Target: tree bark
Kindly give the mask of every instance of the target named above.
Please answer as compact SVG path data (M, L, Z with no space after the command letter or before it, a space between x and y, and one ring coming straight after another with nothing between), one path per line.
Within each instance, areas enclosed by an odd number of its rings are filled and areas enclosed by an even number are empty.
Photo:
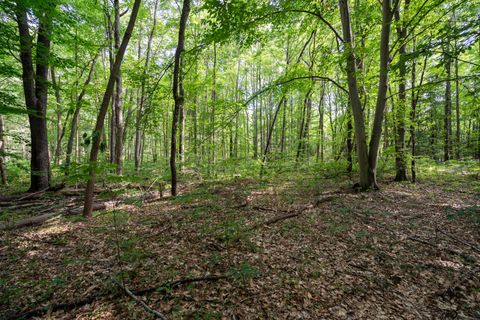
M39 14L38 19L39 23L36 48L36 71L34 72L32 53L32 44L27 15L27 9L22 0L18 0L15 10L19 32L20 48L20 58L22 66L22 77L26 106L28 113L30 127L31 145L31 183L29 191L38 191L47 188L50 182L50 169L48 143L48 137L46 117L50 47L50 40L52 24L52 18L53 8Z
M174 59L173 82L172 90L175 104L174 107L172 125L170 159L171 179L171 192L172 196L177 196L177 181L176 158L177 149L176 142L178 119L181 108L183 108L184 100L184 95L182 79L182 74L181 56L184 50L185 32L187 22L190 9L190 0L184 0L180 20L177 46Z
M92 134L92 145L90 155L90 167L89 171L90 177L88 181L85 193L85 197L83 215L90 218L92 212L93 196L93 191L95 182L97 158L101 141L101 134L103 130L105 118L114 89L115 80L120 70L121 64L133 30L140 6L141 0L135 0L129 21L120 46L115 58L115 62L111 71L96 123L95 128Z
M357 76L357 60L354 51L354 38L352 32L348 0L339 0L339 4L342 26L345 52L347 63L347 74L349 90L349 95L354 121L354 130L357 146L357 155L359 163L360 179L359 185L361 189L367 189L371 187L377 189L376 172L384 115L388 85L389 48L390 26L393 18L390 1L386 0L382 2L382 25L380 41L380 65L378 90L372 134L370 141L369 148L367 148L365 127L364 122L364 115L359 94Z
M69 172L71 161L71 157L73 150L73 145L75 136L77 133L77 127L79 115L81 109L82 101L86 91L86 89L90 82L95 68L97 58L99 53L97 53L92 61L89 73L86 79L82 89L80 93L76 98L76 102L75 109L72 119L70 129L69 138L67 144L66 156L65 167L65 174L69 176Z
M54 156L54 165L58 165L60 161L61 149L61 142L63 137L62 132L63 131L62 124L62 101L60 93L60 77L58 83L57 82L54 65L50 66L51 75L51 79L55 94L56 102L56 111L57 119L56 123L57 127L56 130L57 132L55 149Z
M120 69L116 76L115 95L114 103L115 115L115 130L114 163L116 166L116 171L117 175L121 175L123 171L123 91L121 71ZM114 12L115 16L114 23L114 47L116 53L120 46L120 9L119 0L114 0Z
M395 149L396 157L395 161L396 165L396 172L395 181L407 181L406 148L405 141L406 123L405 119L406 115L406 74L407 70L406 65L406 40L408 35L405 21L401 22L400 10L400 6L397 6L395 13L395 19L397 23L396 32L397 30L397 36L400 42L399 53L399 75L400 79L398 87L399 93L399 99L396 111L396 140ZM406 14L409 6L409 0L405 0L404 15Z
M0 115L0 170L1 184L6 186L7 182L7 174L5 166L5 150L4 129L4 120L3 115Z
M445 68L447 76L447 79L445 83L445 91L444 114L444 161L447 161L451 159L451 126L452 111L451 90L451 80L450 82L451 74L451 63L450 52L449 48L450 44L448 42L446 46L447 47L445 57L444 56L445 62Z
M356 140L357 152L360 174L360 186L365 189L369 188L371 186L368 151L367 146L364 119L364 114L362 109L362 105L360 100L357 79L357 63L354 51L355 44L351 26L350 13L348 4L348 0L339 0L339 4L344 42L345 54L347 62L347 73L350 103L354 119L354 132Z
M388 85L388 76L389 58L390 52L389 48L390 30L393 16L391 8L391 4L389 0L382 1L382 24L380 44L380 65L378 90L374 120L369 148L369 184L376 189L378 189L376 178L376 170L382 132L382 126L384 118L384 113L386 105Z

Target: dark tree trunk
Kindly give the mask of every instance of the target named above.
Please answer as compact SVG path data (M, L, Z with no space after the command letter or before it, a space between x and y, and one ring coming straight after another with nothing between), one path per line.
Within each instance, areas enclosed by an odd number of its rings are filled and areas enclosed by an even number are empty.
M37 191L45 189L49 186L50 178L50 169L48 143L48 137L46 116L48 81L48 74L50 50L50 39L52 23L52 14L53 8L38 15L39 25L37 38L36 57L36 71L34 72L32 53L32 43L28 25L27 10L23 3L19 0L16 7L16 15L19 32L20 42L20 58L22 65L22 76L26 107L29 114L29 118L31 141L31 183L29 191Z
M114 91L115 80L120 70L121 64L133 30L140 6L141 0L135 0L127 27L120 46L115 58L114 64L110 74L105 92L101 105L94 131L92 134L92 145L90 155L90 168L89 170L90 178L87 183L84 205L83 216L90 217L92 213L93 203L93 191L95 182L97 158L101 141L101 135L103 131L105 117L108 110L109 104Z
M177 147L176 144L178 120L180 111L183 107L184 101L184 95L182 79L182 67L181 63L182 57L181 57L184 50L185 32L187 22L190 9L190 0L184 0L182 10L179 27L178 40L177 46L175 54L173 76L173 84L172 88L175 105L174 107L172 125L170 159L171 179L171 192L172 196L177 196L177 181L176 158Z

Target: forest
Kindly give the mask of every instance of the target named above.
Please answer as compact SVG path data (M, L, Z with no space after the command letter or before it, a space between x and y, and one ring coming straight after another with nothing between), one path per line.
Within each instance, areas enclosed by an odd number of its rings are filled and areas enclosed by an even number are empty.
M480 0L0 0L0 319L480 319L480 90Z

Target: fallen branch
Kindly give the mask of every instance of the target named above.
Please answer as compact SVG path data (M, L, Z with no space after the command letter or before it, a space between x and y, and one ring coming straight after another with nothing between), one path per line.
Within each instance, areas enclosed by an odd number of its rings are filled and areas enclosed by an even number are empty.
M457 242L458 243L462 244L469 247L475 251L475 252L480 253L480 249L477 247L467 242L457 238L437 228L436 227L436 231L439 232L444 235Z
M61 215L63 213L70 215L74 215L82 213L82 208L77 208L73 209L69 209L65 212L52 212L39 215L27 218L16 222L6 223L0 223L0 230L7 230L16 229L20 228L34 225L41 224L49 220ZM111 202L106 202L104 203L96 203L93 207L93 211L104 210L112 207Z
M152 314L156 317L163 320L167 320L167 318L161 313L160 312L153 309L149 306L142 300L139 298L133 293L125 286L121 284L114 279L112 279L113 282L123 290L124 290L126 294L136 301L138 303L148 312Z
M266 221L255 225L247 229L247 231L251 231L263 226L271 225L284 220L298 216L305 212L307 210L312 209L317 207L321 204L332 200L336 197L333 196L328 196L317 200L314 204L310 204L305 206L299 210L294 212L287 210L276 210L274 211L288 213L281 216L275 217ZM260 209L262 210L273 211L273 209L269 208L257 207L253 207L258 210Z
M106 290L93 295L89 296L79 300L65 303L56 304L52 304L28 311L20 313L8 312L0 315L1 320L14 320L27 319L41 316L47 312L66 311L72 310L94 302L95 300L109 296L110 299L114 299L122 297L125 293L121 292L114 292L111 290ZM165 283L161 285L144 289L131 291L136 296L140 296L163 289L168 288L172 289L184 284L187 284L197 282L206 282L215 281L229 278L224 275L212 275L210 276L195 278L187 278Z

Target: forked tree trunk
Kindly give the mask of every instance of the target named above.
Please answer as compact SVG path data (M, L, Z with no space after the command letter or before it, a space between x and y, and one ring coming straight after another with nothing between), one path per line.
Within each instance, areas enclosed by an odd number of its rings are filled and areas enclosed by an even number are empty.
M101 141L101 135L103 130L105 117L108 110L109 104L114 90L115 80L120 70L121 64L133 30L140 6L141 0L135 0L129 21L120 46L115 58L115 62L111 71L103 99L100 108L95 128L92 134L92 145L90 155L90 166L89 173L90 177L88 181L85 193L85 197L83 215L87 217L90 217L92 213L93 195L93 191L95 183L97 158Z
M172 125L170 158L171 180L171 192L172 196L177 196L177 181L176 158L177 148L176 143L176 139L178 123L178 119L181 108L183 108L184 100L184 95L182 79L182 75L181 56L184 50L185 31L189 13L190 11L190 0L184 0L180 20L177 48L175 54L173 76L173 84L172 88L175 106L174 107Z
M50 46L50 38L51 34L53 6L42 12L37 16L39 24L38 30L36 50L36 71L34 72L32 53L32 44L27 15L27 9L22 1L18 0L15 10L19 32L20 48L20 58L22 65L22 77L26 107L29 113L28 118L29 118L31 142L31 183L29 191L37 191L45 189L49 186L50 178L50 170L47 127L46 116Z
M382 126L384 118L384 114L386 105L388 85L388 76L389 58L390 52L389 48L390 32L393 15L390 0L386 0L382 2L382 25L380 43L380 64L378 88L374 120L369 147L369 186L378 189L376 178L376 171L382 133Z
M359 183L362 188L369 188L371 185L368 153L364 121L364 114L362 109L362 105L360 100L357 79L357 67L356 58L354 50L355 45L351 25L350 12L348 4L348 0L339 0L339 5L342 25L345 55L347 62L347 69L346 67L348 81L349 95L350 103L354 120L354 134L355 134L360 175L360 181Z
M356 140L357 150L357 155L359 163L360 179L359 185L361 189L378 188L376 178L376 169L378 158L386 100L388 80L389 49L390 27L392 20L392 13L390 1L386 0L382 2L382 25L380 43L380 65L378 91L376 105L375 114L371 139L367 149L366 134L364 122L365 121L359 94L357 75L357 61L354 50L355 46L351 25L350 12L348 4L348 0L339 0L339 5L342 25L345 55L347 62L347 73L350 102L354 119L354 132Z

